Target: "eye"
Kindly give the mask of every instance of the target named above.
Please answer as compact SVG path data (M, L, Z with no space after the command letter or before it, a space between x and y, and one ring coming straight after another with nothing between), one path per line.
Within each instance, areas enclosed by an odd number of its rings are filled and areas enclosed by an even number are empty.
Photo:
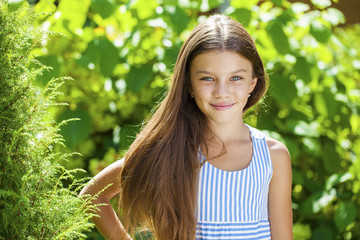
M238 81L244 79L242 77L238 76L233 76L233 78L232 76L230 80L233 81Z
M201 79L201 80L206 81L213 81L213 78L209 77L204 77L202 78Z

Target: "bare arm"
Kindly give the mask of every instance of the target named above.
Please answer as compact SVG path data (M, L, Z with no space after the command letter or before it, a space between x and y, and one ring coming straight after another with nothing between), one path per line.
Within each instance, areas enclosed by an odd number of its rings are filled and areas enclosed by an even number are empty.
M292 174L290 157L288 151L284 145L278 141L270 138L267 139L267 140L273 165L273 176L270 184L269 195L269 217L272 240L286 240L293 239L293 227L292 204L291 198L292 186Z
M120 174L123 164L123 160L118 160L120 161L115 162L107 167L94 177L87 186L82 189L80 195L85 196L83 195L89 194L93 196L110 184L113 184L107 188L102 192L100 193L99 197L92 201L92 204L101 204L105 203L106 205L98 207L100 211L96 213L101 217L93 217L92 221L94 222L97 228L107 240L122 239L131 239L129 235L126 232L116 214L110 203L110 199L112 198L120 192L120 185L119 178Z

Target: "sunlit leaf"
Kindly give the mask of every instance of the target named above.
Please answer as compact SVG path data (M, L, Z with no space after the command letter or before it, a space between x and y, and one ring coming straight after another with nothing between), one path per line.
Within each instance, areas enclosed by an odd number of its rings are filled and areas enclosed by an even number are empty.
M293 231L294 239L301 240L305 240L310 239L311 235L311 230L310 226L306 224L296 223L295 223L293 227Z
M55 0L41 0L35 5L34 10L35 8L35 12L40 13L54 12L56 9L55 3L54 5Z
M337 25L341 23L345 23L345 17L343 13L339 10L335 8L329 8L324 12L322 14L323 18L328 21L333 25Z
M317 137L319 137L319 129L320 127L318 123L316 122L307 123L307 122L299 120L292 119L287 122L287 126L296 134L300 136Z
M55 13L55 17L59 16L58 22L62 24L62 28L71 33L76 33L78 29L81 29L84 24L86 20L87 14L88 9L90 5L90 0L79 0L75 1L69 0L62 0L59 4L58 9L58 13Z
M312 21L310 27L310 33L314 36L316 40L322 43L326 43L330 37L332 33L331 29L319 21Z
M307 148L312 154L317 155L322 151L319 141L319 139L317 138L304 137L303 139L303 143L306 149Z
M334 189L330 191L320 191L313 194L304 202L301 206L302 215L305 216L318 213L319 212L331 202L333 201L336 196L336 192Z
M353 177L351 173L347 172L348 173L341 174L337 174L337 173L330 176L326 182L326 189L329 190L336 185L340 183L342 183L348 180L349 180Z
M331 6L331 0L311 0L312 3L317 7L321 9Z
M19 7L20 8L25 1L26 0L18 0L16 1L8 1L8 8L10 12L16 11Z
M232 1L230 2L232 7L237 8L246 8L250 9L253 6L258 4L259 0L249 0L247 1Z
M231 15L232 17L241 23L244 27L248 26L251 20L252 12L252 11L246 8L238 8L240 9L236 9Z
M133 11L134 14L136 11L136 17L138 17L140 19L145 19L150 17L154 15L155 14L155 10L158 5L157 1L153 0L139 0L135 1L129 1L130 5L130 9Z

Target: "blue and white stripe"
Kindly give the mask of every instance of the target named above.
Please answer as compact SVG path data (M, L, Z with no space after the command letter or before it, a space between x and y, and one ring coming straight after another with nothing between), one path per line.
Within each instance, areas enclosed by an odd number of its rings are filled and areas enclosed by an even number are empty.
M272 165L268 148L266 144L265 137L260 131L249 126L250 131L253 144L253 155L250 163L248 167L239 171L227 171L219 169L213 166L201 156L201 161L205 161L200 170L199 177L197 212L198 223L196 237L197 240L213 239L271 239L268 217L268 196L269 186L272 175Z

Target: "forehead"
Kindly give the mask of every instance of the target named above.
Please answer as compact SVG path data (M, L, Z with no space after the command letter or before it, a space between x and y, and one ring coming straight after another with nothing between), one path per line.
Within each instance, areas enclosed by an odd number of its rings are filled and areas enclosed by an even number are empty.
M201 53L195 56L190 66L192 74L195 71L201 70L213 72L223 72L234 71L239 69L243 69L251 73L252 71L252 64L249 60L239 53L234 51L224 50L226 51L210 51Z

